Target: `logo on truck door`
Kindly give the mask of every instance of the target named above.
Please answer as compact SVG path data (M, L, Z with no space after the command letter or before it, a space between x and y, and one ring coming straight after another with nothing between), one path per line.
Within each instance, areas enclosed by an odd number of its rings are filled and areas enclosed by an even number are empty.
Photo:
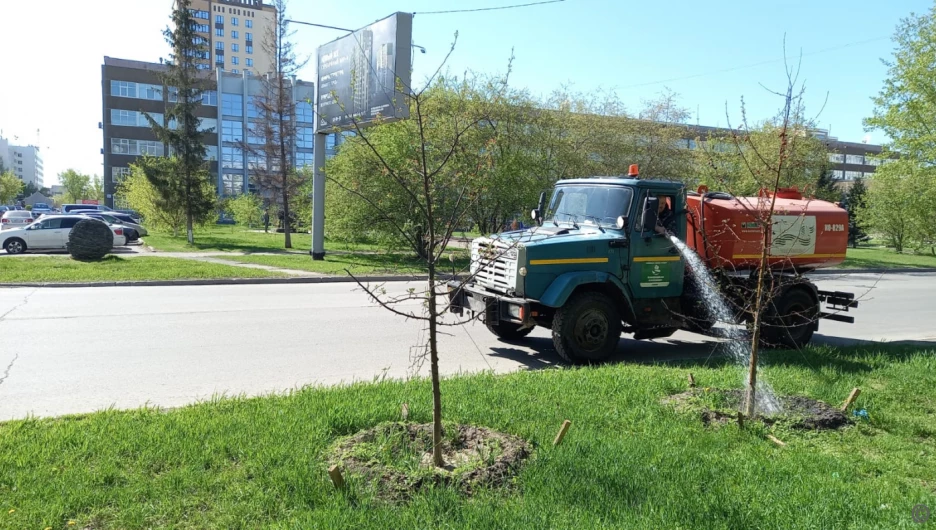
M666 261L649 261L642 263L640 285L642 287L665 287L669 286L670 282L671 271L670 262Z

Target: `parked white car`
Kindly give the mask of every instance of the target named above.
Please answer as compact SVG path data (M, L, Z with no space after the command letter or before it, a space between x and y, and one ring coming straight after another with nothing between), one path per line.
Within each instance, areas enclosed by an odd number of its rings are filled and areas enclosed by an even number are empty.
M59 250L67 248L68 237L71 230L78 222L88 218L80 215L44 215L42 219L24 227L11 229L0 232L0 246L10 254L19 254L28 250ZM126 245L126 239L123 233L123 227L119 225L109 225L114 235L114 247Z
M4 212L0 218L0 231L24 227L34 222L33 216L31 212L26 210L9 210Z

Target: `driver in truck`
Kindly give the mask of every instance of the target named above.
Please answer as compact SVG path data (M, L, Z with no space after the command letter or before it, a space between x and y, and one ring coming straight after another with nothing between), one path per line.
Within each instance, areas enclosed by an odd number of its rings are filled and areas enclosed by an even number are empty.
M656 233L663 235L673 232L675 227L675 216L670 203L672 199L668 196L662 195L658 195L658 200L659 198L657 225L655 228Z

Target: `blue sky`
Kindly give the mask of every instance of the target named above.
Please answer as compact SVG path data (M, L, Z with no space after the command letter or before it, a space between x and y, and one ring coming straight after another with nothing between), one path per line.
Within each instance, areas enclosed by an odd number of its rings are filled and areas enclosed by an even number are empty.
M343 2L292 0L287 8L292 19L350 28L362 27L395 11L416 12L413 40L428 52L415 54L414 81L424 79L443 59L457 30L459 40L448 66L454 74L470 69L488 73L503 73L513 47L515 58L511 84L544 95L569 82L576 90L615 89L631 111L669 87L702 125L726 125L726 105L734 123L738 120L741 96L745 98L749 117L755 120L771 117L783 102L762 87L781 89L785 86L782 58L784 34L790 58L803 52L801 78L806 84L807 111L815 115L829 98L817 121L842 140L861 141L865 134L860 121L872 111L871 97L878 91L887 72L879 59L889 57L893 48L890 38L900 18L930 9L933 0L852 1L686 1L631 2L623 0L576 0L519 9L441 15L417 14L426 11L504 6L531 0L347 0ZM89 2L50 0L44 23L6 23L0 34L0 50L4 50L4 79L0 81L0 128L4 137L22 143L38 143L44 152L47 185L57 183L56 174L70 167L86 173L101 174L101 66L104 55L155 62L168 51L160 32L168 23L172 0L96 0ZM341 32L297 25L294 38L300 55L313 55L317 46L340 36ZM37 3L11 2L4 7L5 21L36 20ZM315 61L310 61L299 77L314 81ZM870 133L872 144L886 140L878 131Z

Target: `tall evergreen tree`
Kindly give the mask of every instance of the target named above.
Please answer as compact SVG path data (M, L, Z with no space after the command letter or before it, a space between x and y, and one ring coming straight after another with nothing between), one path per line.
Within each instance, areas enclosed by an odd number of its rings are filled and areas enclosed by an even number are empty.
M199 75L198 60L208 51L204 41L195 30L196 23L190 8L191 0L177 0L171 17L174 27L166 28L164 35L172 50L166 64L168 69L161 77L168 91L165 123L159 123L147 114L148 119L157 137L169 146L169 155L176 159L175 163L159 166L166 168L176 168L171 171L145 171L147 177L158 192L163 203L181 205L185 211L187 240L191 245L194 241L193 226L206 221L215 208L215 192L205 160L206 150L196 111L201 105L205 77Z
M865 208L866 204L865 196L867 191L863 178L859 177L853 183L847 194L846 202L846 206L849 216L849 228L848 235L849 243L855 249L859 242L863 240L866 236L863 226L858 216L858 212Z

